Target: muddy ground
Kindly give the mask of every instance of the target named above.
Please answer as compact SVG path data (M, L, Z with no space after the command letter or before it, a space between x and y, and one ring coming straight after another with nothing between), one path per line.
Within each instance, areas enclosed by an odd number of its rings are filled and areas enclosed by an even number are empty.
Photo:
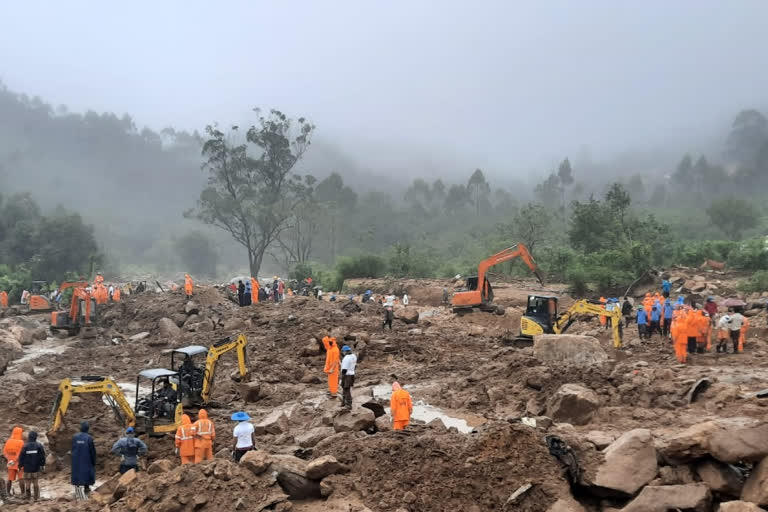
M86 375L112 376L133 401L137 371L171 364L166 349L194 344L207 345L242 331L248 338L248 361L252 374L249 404L244 401L246 390L229 376L236 374L235 356L229 353L221 358L209 413L217 426L219 459L207 469L182 468L141 475L117 501L74 503L69 478L68 444L80 421L89 420L98 449L98 484L111 479L120 463L108 450L123 430L99 396L81 396L73 402L62 431L43 440L52 454L43 483L43 500L35 504L14 502L3 506L9 510L298 510L440 511L444 510L605 511L626 508L639 493L595 492L595 486L570 482L565 466L549 452L543 438L554 433L570 443L584 470L600 463L604 446L632 429L650 429L658 437L711 419L741 417L764 421L767 401L754 395L768 386L768 348L765 311L753 316L744 354L702 354L693 356L687 365L677 365L670 341L658 337L641 343L632 327L625 332L625 347L617 351L595 318L577 322L569 332L595 336L608 357L604 363L582 366L541 361L531 348L508 346L519 325L528 293L556 294L563 309L573 302L560 285L542 286L527 280L496 284L496 302L507 307L504 316L480 312L457 316L441 303L442 288L457 286L447 281L393 281L357 280L349 286L381 292L407 290L412 300L407 309L421 313L416 325L396 320L392 331L381 329L382 309L377 305L294 297L279 305L262 304L240 309L215 287L196 290L193 306L179 293L142 294L99 310L99 326L93 336L57 337L28 341L1 375L0 432L8 432L17 424L46 433L59 380ZM339 402L328 398L323 367L325 355L317 341L330 332L359 351L356 408L367 402L379 416L387 406L390 384L395 378L409 389L416 404L413 425L403 432L386 431L387 415L350 432L338 427ZM258 447L272 456L309 461L330 454L345 468L321 479L306 497L287 491L280 463L274 461L263 474L250 473L227 460L232 424L228 417L236 410L246 410L258 425ZM565 384L578 384L594 393L598 405L585 422L552 418L552 399ZM145 468L165 458L177 465L171 437L151 439ZM737 276L706 274L707 281L717 282L719 297L734 294ZM712 490L706 503L690 510L717 510L718 503L739 497ZM692 384L706 376L710 386L690 404L687 395ZM160 329L159 319L170 318L180 329ZM675 271L691 280L699 271L679 269ZM532 487L511 501L509 496L528 483ZM746 460L740 467L747 477L754 463ZM46 325L46 315L24 317ZM193 505L184 494L199 495ZM660 468L670 465L659 454Z

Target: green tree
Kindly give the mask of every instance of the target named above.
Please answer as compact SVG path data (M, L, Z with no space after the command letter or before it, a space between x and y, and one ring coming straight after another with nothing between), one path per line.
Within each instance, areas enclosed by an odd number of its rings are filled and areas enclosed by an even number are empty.
M179 257L187 272L197 275L202 275L212 277L216 277L216 268L218 261L218 254L213 244L208 236L198 230L194 230L187 233L174 241L174 246Z
M548 208L538 203L528 203L521 208L513 217L511 223L497 225L497 232L510 242L522 242L533 252L536 246L552 238L552 229L553 217Z
M727 237L733 240L739 240L744 231L756 227L758 224L760 213L756 207L750 202L732 197L714 201L706 211L706 212L713 224L719 228Z
M555 174L553 173L548 176L548 178L534 188L534 192L539 202L547 206L556 206L561 199L562 192L560 182L560 178Z
M631 204L631 196L620 183L613 183L605 195L605 200L611 213L615 215L619 222L622 231L630 242L632 239L632 234L626 221L627 213Z
M760 111L753 109L747 109L738 113L733 122L726 144L727 148L726 153L728 157L738 162L748 162L752 160L760 149L768 140L768 120Z
M226 231L247 250L251 275L258 275L265 252L274 243L286 224L294 207L300 202L301 181L294 173L294 168L309 146L314 126L303 118L293 121L277 110L272 110L268 116L262 115L257 109L258 124L250 127L246 135L246 143L235 145L225 133L210 125L206 127L208 139L203 146L202 152L206 160L202 168L208 172L208 185L202 191L196 208L187 214ZM237 136L237 127L232 128L232 136Z
M598 251L610 246L615 239L614 222L609 210L604 204L591 197L587 202L576 201L572 203L572 209L568 235L570 246L588 253Z
M339 239L339 234L343 229L344 214L353 212L357 205L357 194L349 187L345 185L343 179L339 174L334 172L316 185L315 197L320 209L324 226L327 233L331 263L335 262Z
M481 169L476 169L468 180L467 188L472 202L474 204L477 216L480 215L481 204L487 201L488 194L490 193L490 187Z

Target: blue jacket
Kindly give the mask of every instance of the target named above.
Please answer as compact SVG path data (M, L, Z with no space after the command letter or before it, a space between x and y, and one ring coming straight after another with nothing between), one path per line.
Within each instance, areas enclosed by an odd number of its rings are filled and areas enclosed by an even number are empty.
M664 279L666 280L662 280L662 288L663 292L669 293L671 288L671 284L668 280Z
M673 306L670 304L665 304L664 307L664 318L667 319L671 319L673 316Z
M638 309L637 318L637 324L640 325L646 325L648 324L648 320L646 311L643 309L639 310Z
M81 432L73 436L71 452L71 484L77 486L89 486L95 484L95 475L96 453L95 447L93 439L88 433L88 426L81 427Z
M659 322L661 317L661 313L660 309L656 306L655 305L652 309L651 314L651 321L655 322Z
M19 457L19 467L23 469L25 473L36 473L45 467L46 454L44 448L37 440L37 432L31 430L28 435L28 439L23 447Z
M114 454L121 455L123 458L123 464L130 466L136 466L138 463L138 456L147 453L147 445L142 441L133 437L123 437L114 444L111 451Z

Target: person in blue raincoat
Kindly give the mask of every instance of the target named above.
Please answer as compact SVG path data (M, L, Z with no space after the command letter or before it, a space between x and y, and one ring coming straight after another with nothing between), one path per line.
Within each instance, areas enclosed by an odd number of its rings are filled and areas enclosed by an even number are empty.
M645 337L650 338L650 336L648 333L648 317L647 313L642 305L638 305L637 310L637 317L636 321L638 326L638 333L641 340Z
M90 486L95 483L96 450L92 436L88 433L89 429L89 422L82 422L80 426L80 432L73 436L71 452L71 484L77 487L83 487L86 494L90 493Z

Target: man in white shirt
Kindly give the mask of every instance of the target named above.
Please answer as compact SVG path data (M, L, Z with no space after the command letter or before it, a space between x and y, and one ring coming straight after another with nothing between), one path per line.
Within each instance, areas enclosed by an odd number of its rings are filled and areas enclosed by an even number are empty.
M404 306L408 306L409 304L409 298L407 294L404 294L403 297L403 304Z
M730 320L729 325L730 335L733 346L733 350L734 354L739 352L739 344L740 332L744 321L744 317L738 312L734 312L730 314Z
M235 461L239 462L243 455L249 451L253 450L255 445L255 430L253 426L249 421L251 417L246 413L241 411L233 414L231 419L238 422L233 431L233 440L232 451Z
M717 325L718 330L717 334L718 340L718 344L716 348L716 352L721 353L719 352L726 353L727 351L727 341L730 335L729 333L730 329L729 325L730 321L730 317L727 313L719 318Z
M351 389L354 385L357 357L352 352L351 347L344 345L341 350L343 357L341 364L342 394L342 407L348 409L352 409L352 400Z

